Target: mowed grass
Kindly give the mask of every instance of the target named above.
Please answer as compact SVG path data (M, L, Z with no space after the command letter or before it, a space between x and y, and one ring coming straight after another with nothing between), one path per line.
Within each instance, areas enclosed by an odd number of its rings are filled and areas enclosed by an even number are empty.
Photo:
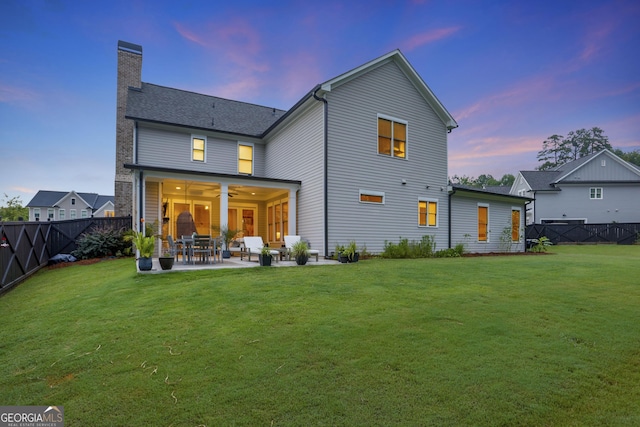
M490 426L640 426L640 246L553 247L551 255L412 260L371 260L347 265L184 272L137 276L132 258L42 271L0 299L2 338L0 342L0 405L62 405L67 426L219 426L223 425L280 426L334 425L339 426L452 426L467 425Z

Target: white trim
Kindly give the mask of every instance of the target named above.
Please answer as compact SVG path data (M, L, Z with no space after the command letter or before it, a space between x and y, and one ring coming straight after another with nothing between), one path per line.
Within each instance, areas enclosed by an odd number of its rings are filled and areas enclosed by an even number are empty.
M201 135L191 134L191 161L194 162L202 163L206 163L207 155L207 137L203 135ZM194 141L195 139L199 139L203 140L204 144L203 155L203 160L198 160L194 159Z
M373 191L359 189L359 193L358 198L359 203L365 204L384 205L386 201L386 199L385 192ZM362 201L361 198L362 195L374 196L378 196L383 198L381 203L368 201Z
M486 203L477 203L476 214L476 239L477 243L485 244L490 243L490 204ZM478 209L480 207L486 207L487 209L487 226L486 224L487 229L486 231L487 237L485 241L480 240L479 237L479 227L478 229L479 224Z
M439 210L440 205L439 203L439 199L422 197L418 197L418 228L439 228L439 221L440 217ZM429 208L429 203L436 203L436 225L429 225L429 214L428 210ZM419 206L420 202L427 202L427 211L426 224L421 226L420 222L420 208Z
M239 175L254 176L255 160L255 145L254 143L238 141L237 144L237 172ZM240 145L244 146L251 147L251 172L249 175L245 172L240 172Z
M396 118L395 117L379 113L378 112L376 119L376 154L383 157L388 158L392 158L402 160L408 160L409 156L408 150L409 148L409 123L407 120ZM379 119L387 120L392 122L391 131L391 144L390 148L391 152L391 155L381 154L379 151L378 140L380 135L379 130ZM405 157L400 157L393 155L393 140L394 142L393 133L393 122L401 123L405 125Z
M603 187L589 187L589 199L592 200L603 200ZM598 192L597 190L599 190L599 196L601 197L591 197L592 193L592 190L596 190L595 194L595 196L598 196Z

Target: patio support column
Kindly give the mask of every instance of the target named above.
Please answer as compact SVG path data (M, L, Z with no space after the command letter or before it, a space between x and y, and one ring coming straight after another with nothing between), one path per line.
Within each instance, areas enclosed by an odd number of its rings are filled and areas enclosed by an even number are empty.
M287 235L297 235L297 226L296 222L297 214L297 190L293 189L289 189L289 201L288 206L289 210L288 215L288 226Z
M221 183L220 196L220 226L228 226L228 184L224 183Z

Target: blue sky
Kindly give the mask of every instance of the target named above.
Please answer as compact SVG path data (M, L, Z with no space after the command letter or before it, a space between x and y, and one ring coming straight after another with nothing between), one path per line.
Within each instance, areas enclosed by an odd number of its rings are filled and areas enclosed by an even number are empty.
M112 194L115 169L115 112L117 40L143 45L143 81L287 110L312 87L398 47L461 126L449 135L449 174L476 176L485 173L496 177L537 167L536 155L546 137L596 125L604 130L613 146L628 151L640 148L640 4L637 0L605 1L376 1L179 1L43 1L1 0L0 9L0 195L20 196L25 205L39 189Z

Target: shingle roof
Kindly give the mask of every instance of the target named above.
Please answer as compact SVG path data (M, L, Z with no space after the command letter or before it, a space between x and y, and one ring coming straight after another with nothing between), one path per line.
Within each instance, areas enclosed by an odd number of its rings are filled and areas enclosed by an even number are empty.
M560 191L551 185L557 177L563 173L559 171L522 171L520 172L531 188L532 191Z
M71 192L40 190L25 207L54 207L59 201ZM114 196L99 195L96 193L75 193L80 197L92 208L95 209L99 208L109 201L114 202Z
M217 131L258 137L283 115L286 111L269 107L262 106L161 86L142 82L141 89L129 88L126 117L133 119L191 127L206 130Z
M453 184L452 187L456 189L488 194L504 196L521 199L529 199L528 197L518 196L519 195L510 194L510 186L494 186L478 187L466 185L458 184Z

